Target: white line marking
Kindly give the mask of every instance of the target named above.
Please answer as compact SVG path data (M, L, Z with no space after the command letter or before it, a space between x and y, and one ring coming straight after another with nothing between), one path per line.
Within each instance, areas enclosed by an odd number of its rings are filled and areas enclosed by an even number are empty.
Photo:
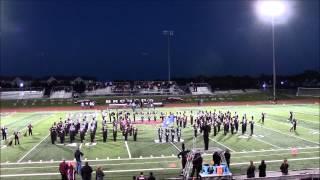
M22 157L16 162L19 163L29 154L39 145L46 139L48 138L50 134L47 135L47 136L43 138L40 142L31 149Z
M147 162L141 162L127 163L109 164L111 163L101 164L96 164L90 165L94 167L97 166L120 166L125 164L126 165L131 165L148 164L166 163L178 162L178 160L174 160L176 161L165 161ZM32 167L12 167L0 168L2 170L6 170L23 169L35 169L52 168L58 168L59 166L36 166ZM270 156L283 155L287 155L291 153L277 153L277 154L259 155L244 156L232 157L232 159L246 158L255 157L263 157ZM302 152L297 154L306 154L313 153L317 153L320 151L312 151L308 152ZM205 154L202 156L212 156L212 154Z
M263 140L255 137L253 137L254 139L266 144L270 145L279 149L280 149L282 148L278 146Z
M268 152L275 152L286 151L290 151L291 149L292 148L288 148L286 149L276 149L262 150L252 151L248 151L242 150L242 152L233 152L233 154L246 154L253 153ZM316 149L320 150L320 147L312 147L308 148L304 147L306 148L296 148L299 150L312 149Z
M215 142L228 149L232 151L232 152L236 152L236 151L225 145L221 143L220 143L217 141L209 137L209 139Z
M34 126L38 124L44 120L42 119L46 119L46 120L50 118L52 118L50 117L54 115L52 114L50 115L46 116L48 117L43 117L36 121L37 122L32 125ZM26 125L25 127L20 129L20 130L17 131L21 133L23 132L21 131L28 130L27 128L28 128ZM13 136L14 135L11 135L8 137L7 138L9 141ZM0 148L2 149L8 147L6 145L2 147ZM1 142L3 141L2 139Z
M157 171L170 170L174 170L181 169L180 167L178 168L159 168L141 169L137 169L119 170L105 171L103 172L109 173L126 172L144 171ZM14 174L0 175L0 177L13 177L30 176L45 176L60 175L60 173L34 173L32 174ZM288 159L289 163L291 161L313 160L320 159L320 157L312 157L308 158L304 158ZM249 162L245 162L241 163L232 163L229 165L236 166L243 165L247 165L248 163ZM283 162L283 159L279 160L272 160L266 161L267 163L282 162ZM253 163L260 163L260 161L257 161Z
M182 169L180 168L151 168L149 169L138 169L122 170L118 170L106 171L102 171L106 173L128 172L145 171L158 171L169 170L173 170ZM0 177L13 177L30 176L45 176L60 175L60 173L35 173L31 174L12 174L4 175L0 175ZM93 173L95 173L94 171Z
M180 152L181 151L173 142L169 142Z
M280 133L284 135L290 136L296 138L309 142L319 145L320 145L320 143L319 143L305 139L298 136L294 136L286 133L284 133L280 131L269 128L262 126L261 126L257 124L257 126L261 127L262 128L263 128L276 132Z
M252 151L232 152L234 153L232 154L248 154L256 152L258 153L261 152L274 152L287 151L292 149L290 148L286 148L288 149L276 149ZM131 158L131 160L143 160L157 159L174 158L171 156L162 156L158 157L152 157L154 158L147 157ZM3 165L14 165L31 164L39 164L39 162L27 162L13 163L8 162L4 163L0 163L1 167ZM86 160L89 162L93 162L110 161L120 161L118 160L120 159L110 159L106 158L108 159L90 160ZM306 148L308 147L300 148L296 148L299 150L312 149L316 149L320 150L320 147L318 146L314 147ZM44 161L40 164L60 163L62 161ZM130 160L129 158L122 158L121 160ZM72 160L65 160L68 161L74 161ZM176 157L175 155L174 157Z
M96 164L90 165L94 167L97 166L113 166L130 165L135 165L146 164L150 164L167 163L178 162L178 160L174 160L176 161L161 161L145 162L128 163L127 162L125 163L112 164L108 163L104 164ZM19 169L34 169L51 168L58 168L59 166L37 166L33 167L13 167L1 168L1 170L6 170L6 169L10 170Z
M291 153L287 152L289 153L282 153L272 154L264 155L266 154L260 155L245 156L241 156L231 157L231 159L245 158L254 157L266 157L270 156L285 155L291 155ZM311 151L307 152L302 152L298 153L298 155L301 154L318 153L319 153L319 151ZM210 156L212 156L211 154Z
M127 141L125 141L126 148L128 153L129 159L131 159L131 154Z
M320 159L320 157L311 157L307 158L301 158L289 159L286 160L290 161L296 161L307 160L311 160ZM265 160L266 163L281 162L283 162L283 159L279 160ZM229 165L248 165L248 162L244 162L242 163L232 163ZM252 162L255 163L261 163L261 161L254 161L256 162Z

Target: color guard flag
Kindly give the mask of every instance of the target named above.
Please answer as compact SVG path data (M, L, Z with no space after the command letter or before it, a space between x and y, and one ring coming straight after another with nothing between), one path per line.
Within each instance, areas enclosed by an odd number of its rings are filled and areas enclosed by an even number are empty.
M162 124L163 128L166 128L170 125L174 123L174 115L169 115L171 116L166 117L164 121L163 122L163 126Z

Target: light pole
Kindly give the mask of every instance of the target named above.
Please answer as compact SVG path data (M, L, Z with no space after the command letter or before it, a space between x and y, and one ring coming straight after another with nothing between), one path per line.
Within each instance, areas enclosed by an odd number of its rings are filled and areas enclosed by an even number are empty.
M167 36L167 52L168 68L168 80L170 83L171 77L171 64L170 59L171 61L170 52L170 37L174 35L174 31L172 30L163 30L163 35Z
M257 12L260 17L267 18L269 21L271 17L272 33L272 50L273 68L273 100L276 101L276 66L275 47L275 29L274 31L275 18L282 16L286 13L286 6L283 0L259 0L261 1L257 1L256 8Z
M276 101L276 69L275 62L276 64L275 60L276 62L275 57L275 50L274 35L274 16L272 16L272 45L273 61L273 100Z

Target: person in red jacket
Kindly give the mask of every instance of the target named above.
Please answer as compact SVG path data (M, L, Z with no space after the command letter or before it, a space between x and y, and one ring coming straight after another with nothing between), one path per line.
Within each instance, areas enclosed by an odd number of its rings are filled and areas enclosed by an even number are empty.
M75 177L75 171L72 163L70 161L68 164L68 168L67 172L68 176L68 180L75 180L76 175Z
M68 165L65 161L64 159L60 164L59 166L59 170L61 175L61 179L64 180L68 180L67 175L68 169Z

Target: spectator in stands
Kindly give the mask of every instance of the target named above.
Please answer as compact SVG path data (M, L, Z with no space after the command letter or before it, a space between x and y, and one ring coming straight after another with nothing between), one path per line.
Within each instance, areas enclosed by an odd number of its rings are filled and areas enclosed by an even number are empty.
M75 151L74 156L76 160L76 170L77 174L81 174L81 169L82 163L81 162L81 158L84 154L79 150L79 148Z
M288 171L289 165L286 158L285 160L284 158L284 162L281 164L280 169L282 173L282 175L288 175Z
M227 163L228 168L230 168L230 161L231 155L228 149L227 149L224 154L225 158L225 159Z
M85 162L85 166L82 167L81 172L82 180L91 180L92 173L93 171L91 167L92 166L89 166L88 162Z
M148 180L155 180L155 177L154 177L152 172L150 172L149 175Z
M60 164L59 166L59 170L61 175L61 179L64 180L68 180L67 176L68 166L68 165L65 161L64 159Z
M258 168L259 170L259 177L266 177L266 165L264 160L262 160L261 163Z
M103 180L103 179L105 175L101 168L102 167L98 167L96 171L96 180Z
M140 174L137 178L136 176L136 180L146 180L145 176L144 176L143 172L140 172Z
M247 178L254 178L255 176L255 167L252 160L251 162L250 160L250 165L247 170Z

